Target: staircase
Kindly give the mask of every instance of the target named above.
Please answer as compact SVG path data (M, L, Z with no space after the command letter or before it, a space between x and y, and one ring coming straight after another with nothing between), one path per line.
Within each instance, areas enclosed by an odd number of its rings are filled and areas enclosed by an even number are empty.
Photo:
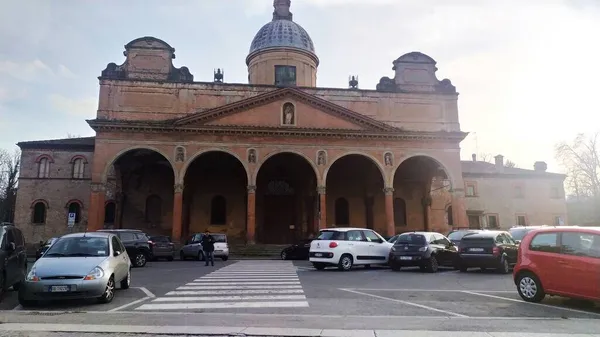
M283 249L289 245L256 244L251 245L239 244L230 244L230 258L240 258L238 257L246 258L276 259L280 259L280 254Z

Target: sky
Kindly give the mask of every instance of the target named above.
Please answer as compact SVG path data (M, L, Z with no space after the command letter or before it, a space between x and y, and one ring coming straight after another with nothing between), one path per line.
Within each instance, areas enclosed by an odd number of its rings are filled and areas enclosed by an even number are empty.
M410 51L421 51L437 60L438 79L449 78L459 91L459 112L461 129L469 134L461 144L461 157L470 159L472 153L493 155L501 154L522 168L533 168L534 161L547 161L550 171L561 172L565 171L555 159L555 147L558 142L571 140L579 133L600 132L600 111L597 101L600 91L600 1L594 0L368 0L291 0L294 20L305 28L312 37L321 62L318 71L318 86L347 88L348 75L358 75L361 89L374 89L381 76L393 77L392 61ZM142 36L154 36L167 42L176 49L175 67L187 66L198 81L212 81L213 69L224 68L226 83L247 83L245 58L254 35L272 16L272 0L105 0L101 1L83 0L2 0L0 21L0 148L13 149L18 141L63 138L69 135L90 136L95 135L84 120L95 118L98 101L98 77L109 62L122 63L125 43Z

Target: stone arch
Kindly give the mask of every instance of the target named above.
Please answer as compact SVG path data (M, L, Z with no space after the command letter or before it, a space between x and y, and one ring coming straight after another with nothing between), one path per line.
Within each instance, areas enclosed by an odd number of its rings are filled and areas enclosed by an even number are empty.
M305 159L310 166L312 167L316 178L317 186L320 186L321 182L321 176L319 170L317 166L312 159L305 154L299 151L293 150L282 150L280 151L275 151L268 154L258 163L255 170L252 175L251 180L249 180L249 185L256 185L256 180L261 167L271 158L277 155L282 154L287 154L285 153L297 155Z
M338 156L334 159L329 162L323 174L322 181L321 179L322 184L327 184L327 176L329 171L334 164L336 162L342 158L352 155L358 155L366 158L373 162L379 170L381 174L381 177L385 187L390 187L388 184L388 179L386 175L385 170L381 163L373 156L369 154L363 152L355 151L347 152L343 154Z
M174 164L170 157L163 151L157 148L150 146L145 146L134 146L126 148L120 151L115 155L113 156L111 160L107 162L103 170L101 178L101 182L106 185L108 178L108 174L111 168L118 159L129 152L137 150L147 150L152 151L162 156L170 163L171 167L174 177L174 181L178 181L179 177L178 176L178 172L175 168Z
M82 159L84 164L88 164L88 162L87 158L83 155L75 155L70 159L69 163L72 164L77 160L80 159Z
M412 158L419 157L425 157L432 160L442 168L451 184L450 189L452 189L456 184L455 175L449 170L447 166L443 164L443 161L436 156L431 154L423 153L412 153L408 155L401 157L397 164L394 167L388 179L390 180L385 183L390 185L389 186L393 187L395 176L398 169L404 162Z
M48 154L41 154L35 159L35 163L40 163L42 159L47 159L49 163L54 163L54 160L52 156Z
M79 204L80 208L83 209L84 207L84 205L82 201L78 199L71 199L65 204L65 208L69 208L69 207L72 203L76 203Z
M180 170L177 176L176 182L180 184L184 184L184 182L187 171L192 163L197 159L203 155L212 152L219 152L227 154L232 156L237 159L239 163L243 166L247 176L248 185L251 185L250 180L251 176L250 171L247 164L239 155L232 151L228 149L222 148L208 148L197 152L193 155L188 158L183 166Z

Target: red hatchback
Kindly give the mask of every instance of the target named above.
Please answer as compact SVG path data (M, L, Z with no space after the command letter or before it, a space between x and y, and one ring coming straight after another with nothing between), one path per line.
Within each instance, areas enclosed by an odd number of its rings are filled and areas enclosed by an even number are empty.
M550 227L531 231L525 236L520 244L517 263L513 272L514 281L520 296L527 302L539 302L547 295L553 295L592 300L600 300L600 227Z

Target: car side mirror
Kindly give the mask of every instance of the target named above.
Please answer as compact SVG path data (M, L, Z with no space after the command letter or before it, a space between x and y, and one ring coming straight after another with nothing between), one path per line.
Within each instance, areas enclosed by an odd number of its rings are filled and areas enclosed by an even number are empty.
M14 252L16 250L16 246L14 242L10 242L10 244L9 242L6 248L6 251L10 253Z
M114 254L115 258L116 257L121 255L121 251L115 251Z

